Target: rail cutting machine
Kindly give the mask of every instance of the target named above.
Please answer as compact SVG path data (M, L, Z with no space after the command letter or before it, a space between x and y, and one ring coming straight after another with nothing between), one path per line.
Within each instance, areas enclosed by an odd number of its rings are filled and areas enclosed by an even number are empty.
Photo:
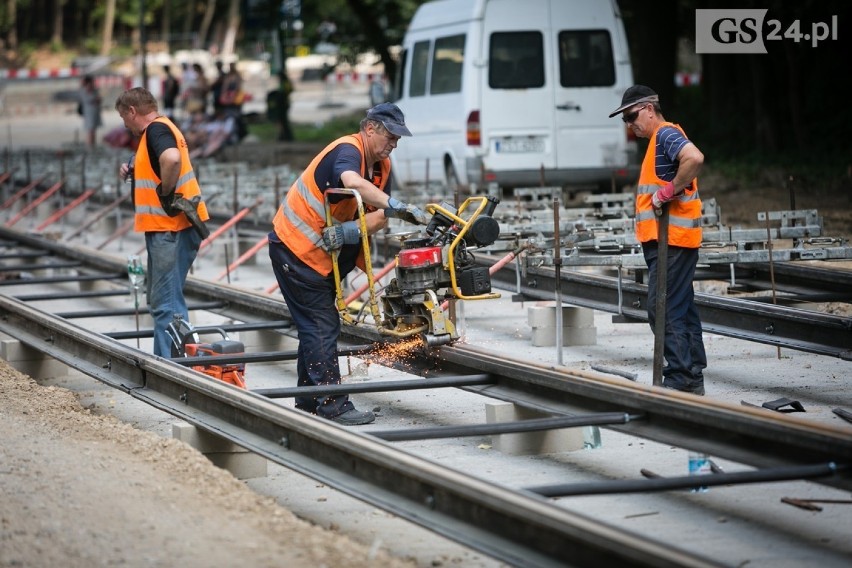
M433 216L424 230L397 235L402 240L402 248L396 257L395 276L381 294L381 310L372 267L364 207L358 192L350 189L331 189L326 191L326 222L329 227L333 221L330 211L329 194L348 194L357 199L358 219L360 224L369 296L368 306L379 331L382 335L400 339L419 335L429 347L435 347L450 343L459 337L456 327L444 311L450 303L459 300L482 300L499 298L500 294L491 291L489 268L476 266L472 250L493 244L500 235L499 223L491 216L500 200L490 196L476 196L466 199L457 209L448 203L426 205L426 211ZM338 308L345 325L355 325L360 322L349 311L344 298L338 263L338 250L332 253Z
M209 357L209 363L194 365L191 368L223 382L245 389L246 387L244 378L245 366L241 363L221 363L216 360L216 356L244 354L244 343L231 339L225 331L220 328L196 328L176 314L166 330L171 340L171 358L188 357ZM200 335L214 333L220 336L219 341L205 342L201 341Z

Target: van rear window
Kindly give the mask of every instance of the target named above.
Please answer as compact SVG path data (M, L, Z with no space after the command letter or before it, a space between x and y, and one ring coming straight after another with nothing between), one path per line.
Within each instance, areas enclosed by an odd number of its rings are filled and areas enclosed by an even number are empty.
M520 32L494 32L490 37L488 83L492 89L516 89L539 88L544 86L544 71L543 38L541 32L535 31L524 31Z
M563 87L592 87L611 86L615 84L615 72L610 34L607 30L586 30L582 31L562 31L558 35L560 82Z

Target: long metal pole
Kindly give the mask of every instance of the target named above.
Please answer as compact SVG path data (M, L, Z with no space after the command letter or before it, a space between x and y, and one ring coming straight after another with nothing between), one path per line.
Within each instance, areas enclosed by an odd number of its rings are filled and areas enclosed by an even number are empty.
M563 336L561 274L562 259L561 256L561 244L559 228L560 223L559 212L559 198L555 196L553 200L554 222L554 259L555 283L556 287L555 306L555 340L558 366L563 364Z
M662 371L664 363L664 349L666 322L667 280L668 240L669 208L667 203L661 207L662 214L658 217L658 252L656 270L657 279L656 286L655 318L654 333L655 338L654 347L654 356L652 385L657 386L662 386Z

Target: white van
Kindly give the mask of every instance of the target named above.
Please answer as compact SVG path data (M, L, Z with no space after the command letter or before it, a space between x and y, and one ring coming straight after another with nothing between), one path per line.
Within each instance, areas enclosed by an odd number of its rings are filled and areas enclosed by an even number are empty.
M628 132L621 120L608 118L609 113L620 105L622 94L633 82L626 37L616 0L437 0L423 4L416 12L405 36L392 98L403 111L413 138L403 141L392 154L395 181L402 186L444 179L448 185L484 187L495 182L502 188L545 186L595 186L605 188L634 182L638 176L635 141L628 140Z

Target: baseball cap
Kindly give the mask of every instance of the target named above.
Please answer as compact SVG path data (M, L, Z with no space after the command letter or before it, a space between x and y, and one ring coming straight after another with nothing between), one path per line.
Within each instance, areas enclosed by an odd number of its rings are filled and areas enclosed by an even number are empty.
M646 86L642 85L635 85L630 87L624 92L621 105L609 115L610 119L625 110L639 103L648 102L659 102L659 97L653 90Z
M403 113L394 103L381 103L371 108L367 112L367 119L374 120L380 122L390 133L396 136L412 136L412 134L405 124Z

